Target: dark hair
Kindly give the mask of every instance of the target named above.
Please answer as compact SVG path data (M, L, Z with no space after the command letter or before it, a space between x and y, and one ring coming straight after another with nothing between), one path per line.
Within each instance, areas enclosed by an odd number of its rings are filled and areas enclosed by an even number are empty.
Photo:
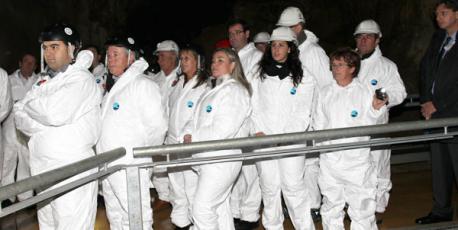
M454 11L458 11L458 0L441 0L436 4L435 8L436 8L440 5L444 4L446 8L450 9Z
M99 54L101 54L101 51L99 47L93 44L89 44L87 45L86 45L81 49L86 50L91 48L95 50L97 50L95 51Z
M335 60L339 60L343 59L349 67L353 67L356 69L355 70L352 75L354 79L358 75L360 68L361 59L357 52L348 47L342 47L344 48L339 48L335 51L331 53L330 58L330 65L332 65L332 61Z
M190 52L198 62L197 71L197 82L193 88L196 88L201 85L207 82L208 78L209 78L209 74L205 67L205 55L201 52L199 48L194 47L190 45L188 45L180 49L180 54L183 52ZM181 76L185 76L185 75L184 71L177 77L180 78Z
M250 25L244 20L239 18L236 18L229 20L227 24L226 29L228 29L233 26L237 24L240 24L242 27L244 32L250 30Z
M303 75L302 63L299 58L299 51L297 45L291 41L287 42L290 51L287 56L286 65L290 72L293 82L294 86L298 86L298 84L302 81ZM259 63L259 67L258 72L259 72L259 76L263 81L266 77L265 75L266 73L266 67L273 65L275 61L272 56L271 49L272 43L268 43L266 50L263 55Z
M34 58L35 60L36 61L37 61L36 58L32 53L26 52L27 53L23 53L20 57L19 62L21 62L21 64L26 56L30 56Z

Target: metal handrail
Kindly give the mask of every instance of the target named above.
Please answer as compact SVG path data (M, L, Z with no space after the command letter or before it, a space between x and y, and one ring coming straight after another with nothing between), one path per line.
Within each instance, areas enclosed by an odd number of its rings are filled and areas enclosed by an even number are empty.
M380 146L385 146L395 144L410 143L449 139L458 135L458 132L449 132L451 133L430 134L393 138L388 138L372 139L365 141L352 142L336 144L329 144L325 145L289 148L285 149L268 150L260 152L253 151L251 152L244 152L240 154L228 155L209 157L185 158L168 161L163 161L143 164L142 167L152 167L163 168L188 166L235 161L260 159L271 158L278 158L299 155L307 155L308 158L313 153L333 151L339 151L360 148ZM315 155L311 157L319 157Z
M441 119L436 119L425 121L400 122L387 124L346 128L293 133L263 136L259 137L235 138L236 139L208 141L185 144L162 145L158 146L142 147L133 149L134 158L159 156L168 154L181 155L192 153L203 152L211 150L238 149L277 145L284 145L298 143L304 143L313 140L324 140L382 134L397 132L438 128L453 126L458 126L458 118L445 118Z
M401 105L408 108L411 107L416 107L420 106L420 98L419 94L408 94L403 103Z
M54 169L19 181L15 183L0 187L0 200L4 200L8 198L27 191L41 188L50 186L62 181L73 176L97 167L104 164L112 161L118 159L126 154L125 148L118 148L113 150L112 150L74 163Z
M38 194L37 195L25 200L2 209L0 212L0 217L3 217L21 210L25 208L43 201L60 195L71 190L100 178L118 171L124 169L128 165L116 165L111 167L105 168L98 172L81 178L71 182L58 187L50 189Z

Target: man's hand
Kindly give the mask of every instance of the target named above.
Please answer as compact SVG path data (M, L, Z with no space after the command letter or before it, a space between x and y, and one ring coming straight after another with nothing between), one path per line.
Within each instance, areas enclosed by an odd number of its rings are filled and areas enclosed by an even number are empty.
M427 120L431 119L432 114L437 111L434 105L431 101L429 101L421 105L421 113L423 117Z

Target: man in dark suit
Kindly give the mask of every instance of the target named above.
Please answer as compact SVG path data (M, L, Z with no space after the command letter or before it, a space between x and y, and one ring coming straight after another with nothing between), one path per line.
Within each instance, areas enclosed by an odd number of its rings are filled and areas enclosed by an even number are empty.
M421 65L421 113L426 120L438 118L454 117L458 117L458 46L456 43L458 27L458 0L441 0L436 6L436 21L439 29L433 36L428 49L422 60ZM458 138L456 137L450 140L431 143L431 149L433 196L433 205L432 210L427 216L416 219L416 224L428 224L452 220L453 210L451 203L451 197L454 183L454 179L458 179Z

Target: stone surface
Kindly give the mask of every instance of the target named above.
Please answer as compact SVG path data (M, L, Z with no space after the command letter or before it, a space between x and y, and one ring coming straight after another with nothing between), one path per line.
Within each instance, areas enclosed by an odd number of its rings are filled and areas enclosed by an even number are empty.
M244 18L252 24L252 35L260 31L272 31L281 12L286 7L292 5L301 8L306 19L307 27L320 38L320 43L328 54L340 46L354 46L353 32L356 25L362 20L369 18L375 19L381 26L383 35L381 47L384 54L397 63L409 93L418 93L418 65L434 29L433 13L435 1L431 0L319 0L245 0L215 1L211 3L209 10L195 2L185 3L166 2L164 7L154 2L143 0L77 0L38 0L34 1L20 0L2 0L0 10L0 32L0 65L10 73L17 68L17 61L23 52L32 52L39 58L38 34L44 26L61 20L75 25L82 35L83 43L103 44L108 35L128 31L137 36L150 56L157 42L164 39L175 39L181 44L192 42L202 45L210 56L216 42L226 36L225 20L231 15ZM140 19L145 26L136 27ZM186 24L196 18L192 27ZM195 10L190 8L196 4Z

